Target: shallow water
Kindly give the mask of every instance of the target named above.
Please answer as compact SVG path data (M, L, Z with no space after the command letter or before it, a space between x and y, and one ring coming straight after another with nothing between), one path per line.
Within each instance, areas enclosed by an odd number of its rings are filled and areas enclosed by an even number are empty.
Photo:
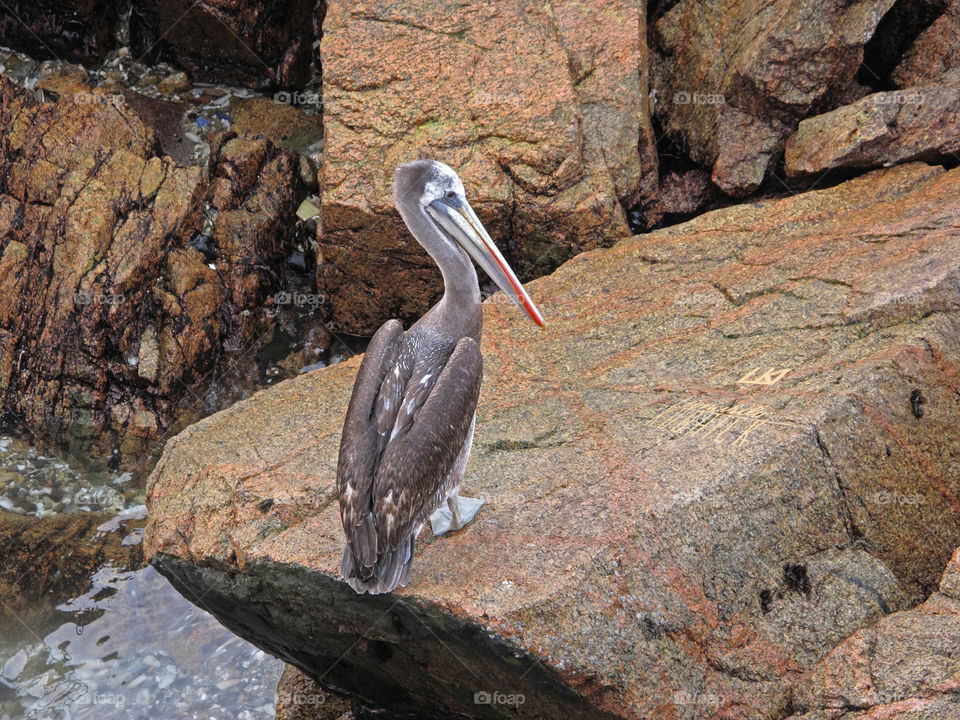
M27 643L10 642L6 633L0 634L0 720L19 718L48 718L109 720L113 718L215 718L249 720L274 718L276 688L284 664L234 635L181 596L150 566L131 572L119 572L108 566L95 573L91 590L58 607L63 623L42 635L32 632Z
M74 591L73 598L56 607L38 605L21 614L10 613L0 595L0 720L28 719L199 718L273 719L275 712L277 683L284 664L234 635L206 613L185 599L151 567L123 571L107 564ZM124 532L123 544L137 544L143 536L141 527L129 532L121 519L146 516L142 488L132 488L129 474L79 470L61 458L41 453L19 439L0 436L0 506L22 515L45 516L56 512L115 511L119 514L99 526L99 532Z
M118 511L145 503L144 490L132 486L130 473L93 472L77 470L63 459L42 453L19 439L0 435L0 509L19 514L43 517L61 512L92 511Z

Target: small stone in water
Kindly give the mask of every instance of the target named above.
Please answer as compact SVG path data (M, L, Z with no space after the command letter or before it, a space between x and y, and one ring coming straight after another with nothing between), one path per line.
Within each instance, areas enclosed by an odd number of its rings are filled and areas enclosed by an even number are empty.
M191 85L185 72L178 72L166 78L158 83L157 90L164 94L173 94L191 89Z

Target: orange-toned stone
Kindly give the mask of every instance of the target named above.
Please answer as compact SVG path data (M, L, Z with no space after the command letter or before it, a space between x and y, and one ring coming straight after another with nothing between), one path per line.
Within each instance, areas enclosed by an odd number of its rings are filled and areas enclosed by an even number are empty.
M390 316L408 320L425 312L440 290L432 263L404 227L392 203L392 171L400 163L424 156L444 161L456 169L464 181L471 204L523 279L545 273L580 250L610 243L629 233L623 209L640 203L651 225L657 219L655 151L646 103L645 3L500 0L465 4L444 0L425 10L422 3L398 0L358 3L339 1L327 3L321 51L324 73L324 149L318 286L331 299L328 309L335 323L353 333L370 334Z
M785 169L788 177L815 176L834 169L857 170L914 160L941 161L955 161L960 148L960 69L945 76L945 82L930 83L902 90L871 94L856 102L800 122L798 129L787 141L785 156Z

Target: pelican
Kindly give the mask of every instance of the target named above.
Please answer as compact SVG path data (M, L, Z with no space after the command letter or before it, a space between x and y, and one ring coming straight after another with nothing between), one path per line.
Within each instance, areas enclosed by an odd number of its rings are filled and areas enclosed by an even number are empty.
M472 443L477 403L482 380L481 333L481 296L472 258L519 308L543 329L543 318L466 200L462 181L449 166L432 160L416 160L396 168L392 196L409 231L438 265L444 280L444 296L406 332L395 318L384 323L372 338L360 366L346 414L338 458L337 483L345 544L340 567L341 577L358 593L382 594L406 585L410 578L416 538L428 518L435 536L462 528L473 519L483 501L458 495Z

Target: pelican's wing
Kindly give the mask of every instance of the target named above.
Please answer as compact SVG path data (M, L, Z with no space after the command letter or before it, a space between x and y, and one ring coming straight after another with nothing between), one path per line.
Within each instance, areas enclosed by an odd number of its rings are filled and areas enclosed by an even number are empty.
M408 382L403 401L376 473L373 490L374 514L377 519L378 553L396 549L408 537L425 509L438 501L437 495L462 448L474 416L482 380L482 359L478 343L466 336L460 340L444 366L437 372L413 375Z
M371 566L376 556L376 534L373 523L368 518L372 509L371 494L376 468L383 445L382 436L377 430L376 404L386 375L394 368L401 347L403 335L402 325L396 320L388 320L376 333L369 344L360 366L347 411L341 439L337 472L337 482L342 522L348 545L356 539L357 554Z

